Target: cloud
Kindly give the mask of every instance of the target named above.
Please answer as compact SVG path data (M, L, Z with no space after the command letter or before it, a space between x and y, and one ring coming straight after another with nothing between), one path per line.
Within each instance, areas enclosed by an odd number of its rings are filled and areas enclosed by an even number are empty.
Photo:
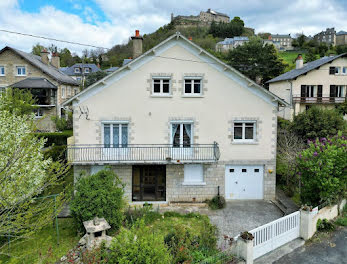
M170 22L170 15L198 15L200 11L210 8L227 14L231 17L240 16L245 22L246 26L255 28L257 32L286 33L284 34L303 32L308 35L317 33L328 27L334 27L338 30L347 30L346 18L347 14L347 8L344 0L292 0L291 2L274 0L222 0L214 1L212 5L210 0L186 0L179 3L175 0L94 0L93 5L98 7L98 13L90 3L75 1L67 2L66 5L70 5L70 10L80 10L75 15L65 10L61 10L51 5L46 5L33 12L22 11L17 0L0 0L0 28L9 30L61 39L111 48L114 44L125 43L137 28L143 34L152 32L161 26ZM44 45L54 44L60 47L67 47L74 52L81 53L84 47L14 35L0 32L0 46L9 45L25 51L30 51L33 45L39 42Z

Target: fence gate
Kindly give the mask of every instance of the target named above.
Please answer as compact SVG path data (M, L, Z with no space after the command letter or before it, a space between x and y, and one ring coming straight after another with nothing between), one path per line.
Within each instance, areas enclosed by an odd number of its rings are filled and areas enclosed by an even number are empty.
M253 255L255 259L295 239L299 237L300 233L300 210L291 214L259 227L254 229L248 232L253 234L254 238L253 243Z

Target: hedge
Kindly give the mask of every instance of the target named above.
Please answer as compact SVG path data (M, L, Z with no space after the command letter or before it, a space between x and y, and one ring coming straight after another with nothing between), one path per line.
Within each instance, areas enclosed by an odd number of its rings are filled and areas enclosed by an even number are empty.
M39 137L43 137L47 139L45 146L46 147L52 146L53 144L57 146L62 146L67 145L67 138L73 136L73 131L67 130L68 131L61 132L57 132L39 133L34 133Z

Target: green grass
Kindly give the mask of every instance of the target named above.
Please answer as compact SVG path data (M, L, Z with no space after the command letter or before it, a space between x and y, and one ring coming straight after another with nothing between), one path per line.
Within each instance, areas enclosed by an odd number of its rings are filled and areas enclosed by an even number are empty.
M75 246L79 239L77 235L73 224L73 220L69 218L65 219L58 219L60 240L59 246L57 242L56 230L51 223L33 236L30 240L14 242L10 244L10 249L9 253L14 256L12 258L0 254L0 263L22 264L31 263L46 263L44 264L54 263Z
M285 63L288 64L288 65L285 70L285 72L289 71L295 68L295 59L297 58L298 54L302 54L304 61L305 59L305 53L301 52L297 52L286 51L282 52L279 52L279 57L282 58Z
M336 219L335 224L341 226L347 226L347 204L344 208L342 213L341 216L340 216Z

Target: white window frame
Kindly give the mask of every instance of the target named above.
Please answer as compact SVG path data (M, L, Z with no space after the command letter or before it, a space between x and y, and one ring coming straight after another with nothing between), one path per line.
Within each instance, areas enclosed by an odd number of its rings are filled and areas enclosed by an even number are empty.
M235 120L233 123L233 128L232 126L233 132L233 141L236 142L256 142L257 130L257 121L253 120ZM253 139L246 139L245 137L245 133L246 123L253 123ZM242 139L235 139L235 123L242 123Z
M16 66L16 76L26 76L27 75L26 66ZM22 70L20 72L22 73L18 73L19 68L20 69ZM23 68L24 70L24 75L23 72Z
M184 96L193 97L201 97L202 95L203 78L201 77L193 77L187 76L184 78L183 87L183 94ZM200 91L199 93L195 93L194 90L194 84L195 80L199 80L200 82ZM186 81L187 80L191 80L191 91L190 93L186 93L185 89Z
M318 86L316 85L306 85L305 90L306 97L310 98L311 97L317 97L318 90ZM312 92L312 87L313 89L313 95Z
M183 185L206 185L206 183L204 177L203 164L185 164L184 167L184 180L182 184Z
M76 67L75 69L74 67L74 73L80 73L80 68Z
M338 95L337 98L341 98L345 97L346 85L336 85L336 94Z
M342 71L341 72L341 67L335 67L335 75L340 75Z
M153 76L152 79L152 96L163 97L171 97L172 95L172 88L171 77L164 77L160 76L160 77ZM169 80L169 92L167 93L163 93L163 80ZM154 92L154 84L155 80L160 80L160 93Z
M113 127L114 125L119 126L119 136L118 134L119 139L119 143L117 147L118 148L123 148L121 140L122 138L122 125L126 125L127 127L127 142L126 144L128 147L129 143L129 122L127 121L102 121L102 145L105 145L104 136L104 126L106 125L110 125L110 148L116 148L114 147L113 138Z
M61 98L65 98L66 96L66 89L67 88L63 87L61 89Z
M6 70L4 65L0 65L0 76L5 76L6 74Z
M43 110L41 108L38 108L34 109L34 111L35 119L39 119L43 117Z
M342 73L341 71L342 75L347 75L347 66L342 68Z
M170 145L174 146L173 145L173 141L172 126L173 124L177 124L181 125L180 128L180 148L184 147L183 146L183 125L186 124L190 124L191 126L191 136L190 140L191 140L190 144L191 146L195 143L193 142L194 136L194 122L190 120L183 121L179 120L177 121L171 121L170 124Z
M77 95L79 91L78 92L78 88L74 88L73 91L74 91L74 95Z
M90 73L90 72L89 68L85 67L87 68L84 68L84 73Z

